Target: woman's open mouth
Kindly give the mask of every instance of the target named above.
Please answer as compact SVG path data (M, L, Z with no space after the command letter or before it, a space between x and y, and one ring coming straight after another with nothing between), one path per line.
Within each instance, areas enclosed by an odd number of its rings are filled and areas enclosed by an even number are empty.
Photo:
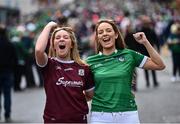
M103 41L106 42L110 41L110 38L109 37L105 37L104 36Z
M60 50L61 49L65 49L65 45L59 45Z

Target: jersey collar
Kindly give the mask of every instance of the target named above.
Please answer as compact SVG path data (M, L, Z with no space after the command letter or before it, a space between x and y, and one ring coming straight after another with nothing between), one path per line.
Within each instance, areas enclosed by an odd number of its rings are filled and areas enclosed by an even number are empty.
M114 53L117 53L118 51L119 50L115 49ZM103 55L103 53L101 52L99 52L99 55Z
M71 60L67 61L59 59L60 58L55 58L55 60L59 61L57 62L66 63L74 63L74 60Z

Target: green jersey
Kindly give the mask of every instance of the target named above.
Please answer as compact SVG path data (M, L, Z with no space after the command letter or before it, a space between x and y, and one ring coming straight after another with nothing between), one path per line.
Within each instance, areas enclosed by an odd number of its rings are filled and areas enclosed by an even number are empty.
M91 70L92 71L94 75L95 87L95 91L94 96L92 102L92 111L102 112L117 112L132 111L137 110L137 107L134 98L134 96L131 91L131 87L133 71L134 71L135 67L143 67L143 66L146 61L147 57L139 53L129 49L122 49L124 50L119 50L115 52L110 55L96 54L98 55L91 56L87 58L87 62L90 66Z

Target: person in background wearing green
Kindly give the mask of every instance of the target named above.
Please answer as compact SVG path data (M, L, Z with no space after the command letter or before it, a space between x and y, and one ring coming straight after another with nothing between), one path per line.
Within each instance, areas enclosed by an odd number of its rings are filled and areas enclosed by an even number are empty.
M172 25L170 30L171 32L167 40L167 42L170 52L171 50L172 64L172 74L171 81L173 82L180 81L180 21L175 21ZM179 76L178 74L179 71Z
M140 123L138 114L137 107L134 96L132 92L131 86L134 69L137 67L145 69L158 70L162 70L166 67L160 56L151 45L143 32L140 32L133 34L134 37L137 42L144 45L149 53L150 57L145 56L135 51L125 48L124 40L118 28L113 20L104 19L99 21L96 25L95 31L96 55L90 56L86 60L90 67L94 75L95 87L94 98L93 96L91 107L90 123Z

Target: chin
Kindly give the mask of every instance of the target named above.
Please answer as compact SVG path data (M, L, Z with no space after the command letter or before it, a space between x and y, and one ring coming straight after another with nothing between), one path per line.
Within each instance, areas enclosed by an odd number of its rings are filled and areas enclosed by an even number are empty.
M112 46L104 46L105 49L112 49L114 47Z
M62 58L66 58L67 55L65 54L60 54L62 55L58 55L58 57Z

